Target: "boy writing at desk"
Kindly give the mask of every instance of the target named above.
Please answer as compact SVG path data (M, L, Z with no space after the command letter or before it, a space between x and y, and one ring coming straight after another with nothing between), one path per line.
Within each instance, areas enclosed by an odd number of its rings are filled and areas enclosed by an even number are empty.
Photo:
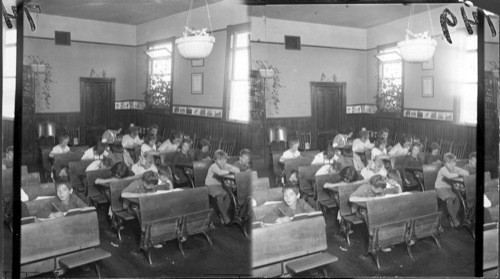
M71 209L80 208L84 208L88 206L75 194L73 194L73 189L70 182L66 180L61 180L56 183L57 197L52 198L46 205L37 212L36 217L39 218L57 218L62 217Z
M300 195L299 188L295 185L289 185L283 187L283 191L284 199L275 211L268 214L264 217L263 222L266 223L281 223L290 222L295 215L303 213L309 213L315 211L309 204L302 199L300 199Z

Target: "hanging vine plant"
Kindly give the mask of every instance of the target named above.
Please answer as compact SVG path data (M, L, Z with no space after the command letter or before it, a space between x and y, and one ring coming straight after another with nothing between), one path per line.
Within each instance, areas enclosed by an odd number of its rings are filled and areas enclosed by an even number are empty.
M264 119L266 115L266 111L271 113L274 109L274 113L279 113L279 107L278 107L280 100L279 93L279 89L283 87L280 80L280 72L277 67L273 66L269 62L261 60L256 60L252 62L257 70L271 70L269 71L264 71L268 73L271 72L273 77L269 78L265 76L259 75L258 80L258 90L254 91L254 96L252 96L257 105L256 109L258 114L259 119ZM259 71L261 74L263 71ZM271 108L267 107L271 105Z
M52 78L52 66L47 62L42 59L38 56L28 55L30 56L25 56L23 63L25 65L30 65L33 72L37 75L35 87L41 90L35 90L34 93L29 90L23 90L23 97L28 98L39 98L45 102L46 109L50 109L50 100L51 96L50 92L52 83L56 83Z

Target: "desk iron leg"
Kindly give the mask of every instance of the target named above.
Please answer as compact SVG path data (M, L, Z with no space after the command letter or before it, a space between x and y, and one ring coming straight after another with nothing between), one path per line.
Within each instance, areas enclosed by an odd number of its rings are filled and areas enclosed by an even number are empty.
M101 278L99 263L101 261L98 261L94 263L97 275L99 279Z

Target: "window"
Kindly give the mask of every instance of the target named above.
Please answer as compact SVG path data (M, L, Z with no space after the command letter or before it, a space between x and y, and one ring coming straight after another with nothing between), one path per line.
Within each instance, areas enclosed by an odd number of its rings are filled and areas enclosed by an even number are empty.
M227 96L227 120L248 122L250 118L250 103L249 86L250 54L249 50L250 38L248 29L248 25L241 25L237 26L228 26L228 38L229 42L228 47L228 73Z
M7 30L5 33L5 39L4 41L5 45L3 59L3 101L3 117L14 118L15 100L16 69L16 39L17 33L15 29L11 30Z
M379 60L379 76L378 91L376 99L378 110L382 112L402 112L402 103L403 95L402 91L403 77L403 63L396 47L381 49L377 57Z
M173 40L165 41L147 44L148 66L148 73L147 88L145 95L146 108L151 109L161 109L166 112L170 112L172 101L172 80L173 64L172 60L173 54Z
M460 78L462 82L459 92L458 101L458 120L460 124L468 124L473 125L477 124L477 81L478 83L477 74L477 36L466 36L463 41L463 47L464 51L461 58L462 60L460 64L463 65Z

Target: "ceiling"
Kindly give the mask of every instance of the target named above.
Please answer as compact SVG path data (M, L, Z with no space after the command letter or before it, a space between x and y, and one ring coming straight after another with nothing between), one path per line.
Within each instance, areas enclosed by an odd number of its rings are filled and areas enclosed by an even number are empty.
M348 5L342 4L334 4L326 5L322 4L320 5L285 5L249 6L249 16L255 16L259 17L264 16L271 18L305 22L340 26L366 29L375 26L390 22L395 20L407 17L410 15L411 6L399 4L352 4ZM415 14L427 11L427 4L415 4ZM445 5L443 4L429 4L431 10Z
M119 23L132 25L136 25L189 10L190 0L34 0L33 4L37 3L41 9L43 14L47 14L93 20ZM199 7L205 5L205 1L201 0L193 0L193 8ZM223 0L207 0L209 5Z

